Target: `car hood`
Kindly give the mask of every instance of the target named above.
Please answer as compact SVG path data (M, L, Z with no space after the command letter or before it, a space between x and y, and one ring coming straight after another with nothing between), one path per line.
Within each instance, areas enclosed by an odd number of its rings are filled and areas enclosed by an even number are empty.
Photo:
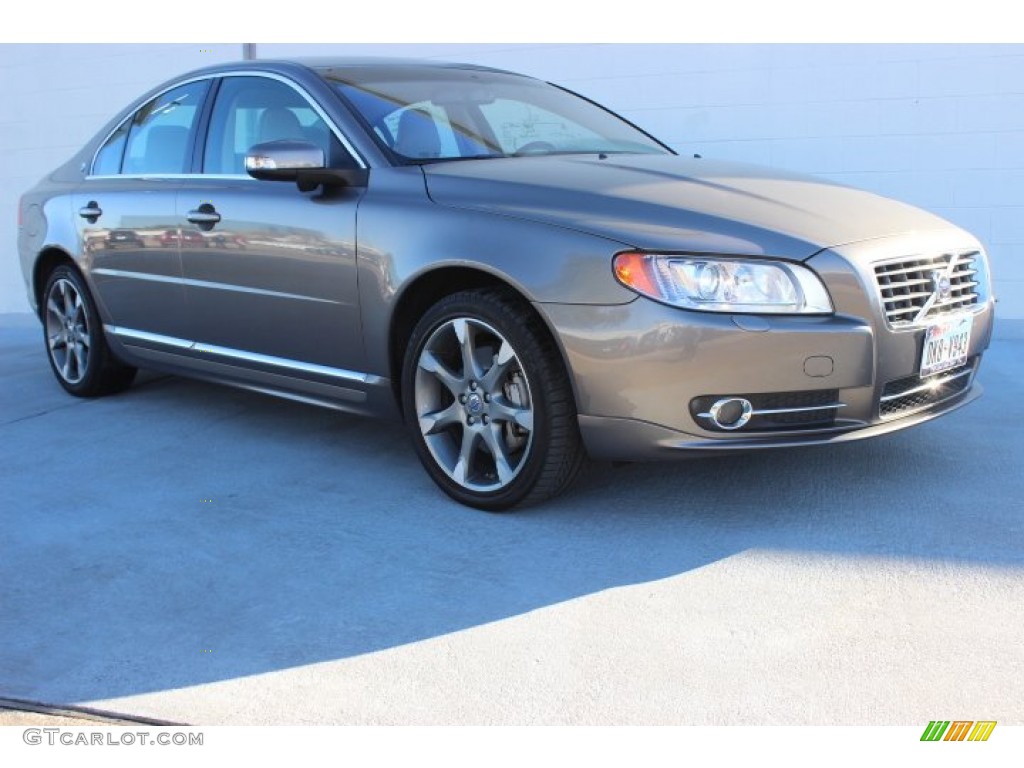
M808 258L823 248L914 231L956 228L937 216L893 200L825 180L749 165L663 155L610 155L603 159L590 154L500 158L437 163L423 166L429 197L439 204L525 218L596 234L635 248Z

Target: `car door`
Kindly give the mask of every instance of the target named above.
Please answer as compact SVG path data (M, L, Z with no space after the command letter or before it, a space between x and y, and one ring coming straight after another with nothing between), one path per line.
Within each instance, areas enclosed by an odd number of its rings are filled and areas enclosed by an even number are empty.
M254 180L244 172L244 155L252 145L273 140L301 140L321 147L329 160L345 152L322 112L298 86L277 77L241 74L224 77L218 86L203 149L202 173L190 178L180 191L179 205L183 211L182 262L196 346L232 363L305 376L322 368L362 371L364 361L359 315L355 257L356 209L363 190L344 188L302 192L292 183Z
M153 334L180 339L188 334L183 277L177 235L180 217L175 206L182 175L190 168L199 118L210 82L197 80L166 91L144 105L114 131L97 152L90 174L73 196L81 246L97 296L110 322L126 335Z

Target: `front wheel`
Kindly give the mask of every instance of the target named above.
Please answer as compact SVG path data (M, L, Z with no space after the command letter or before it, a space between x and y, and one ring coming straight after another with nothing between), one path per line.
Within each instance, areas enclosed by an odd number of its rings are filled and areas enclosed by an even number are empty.
M422 463L434 481L456 501L485 510L498 511L547 499L566 488L578 471L584 457L570 384L558 351L530 307L504 291L490 289L459 292L436 303L415 327L404 359L402 383L404 413Z

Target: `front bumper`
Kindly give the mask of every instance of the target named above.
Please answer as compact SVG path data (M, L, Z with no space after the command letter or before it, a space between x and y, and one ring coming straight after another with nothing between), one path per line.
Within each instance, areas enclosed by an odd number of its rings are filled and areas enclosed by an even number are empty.
M632 419L620 419L580 415L579 422L582 437L592 458L619 461L650 461L706 455L723 455L761 450L845 443L884 435L923 423L958 409L979 398L984 390L976 382L967 391L935 408L926 409L904 417L874 424L848 426L829 430L783 433L733 435L726 439L710 439L669 429L659 425Z
M971 307L972 329L966 364L948 375L917 379L926 328L892 329L886 324L870 268L871 256L853 248L825 251L810 262L827 283L838 312L830 317L738 316L684 311L641 298L618 306L540 305L559 341L573 377L582 437L592 457L619 460L670 458L676 456L836 443L877 436L922 423L974 401L982 392L974 380L993 327L993 303L988 297ZM703 416L710 398L742 396L784 412L784 416L756 419L734 432L718 429ZM821 403L842 405L833 409L813 410ZM948 379L940 388L928 385Z

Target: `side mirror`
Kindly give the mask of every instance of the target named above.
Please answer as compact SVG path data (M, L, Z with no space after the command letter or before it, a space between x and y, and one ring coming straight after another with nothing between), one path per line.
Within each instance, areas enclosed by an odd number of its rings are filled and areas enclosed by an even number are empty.
M364 169L343 169L327 168L324 150L306 141L278 140L254 145L246 152L245 165L247 173L254 178L269 181L294 181L302 191L311 191L319 185L365 186L369 173Z
M325 169L326 165L324 153L320 148L307 142L280 140L253 145L245 155L245 167L248 174L256 179L278 181L296 181L301 171Z

